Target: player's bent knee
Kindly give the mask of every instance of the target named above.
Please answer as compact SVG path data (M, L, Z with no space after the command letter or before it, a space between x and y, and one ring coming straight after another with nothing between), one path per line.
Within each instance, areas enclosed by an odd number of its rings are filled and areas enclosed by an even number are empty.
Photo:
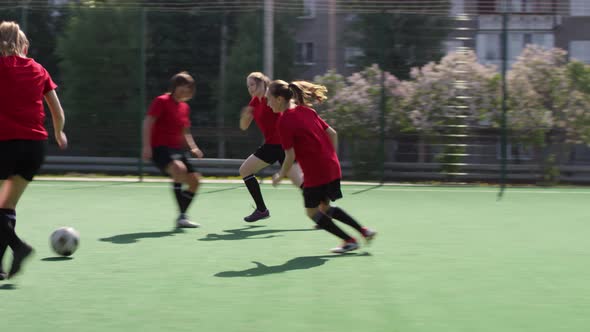
M239 170L239 173L242 178L244 178L248 176L253 174L252 170L244 164L243 163Z

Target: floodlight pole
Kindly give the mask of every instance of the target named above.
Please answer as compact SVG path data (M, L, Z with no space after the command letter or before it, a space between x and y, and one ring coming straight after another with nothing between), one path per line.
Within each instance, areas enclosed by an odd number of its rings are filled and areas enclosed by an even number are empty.
M264 66L263 70L266 76L267 76L272 80L274 76L273 69L274 60L273 56L274 44L274 0L264 0L264 62Z
M139 181L143 182L143 171L144 167L142 150L143 148L143 119L146 108L146 38L147 12L146 8L142 8L139 14L140 18L139 31L139 69L138 67L139 75L139 111L140 121L139 156L138 165Z
M504 0L502 8L502 31L501 35L502 49L502 63L501 67L502 75L502 98L501 129L501 167L500 190L498 195L498 199L502 198L506 187L507 169L507 104L508 94L507 83L508 55L508 22L509 18L508 9L508 4L507 0Z
M20 28L23 32L27 33L28 25L28 9L30 1L31 0L24 0L22 1L21 12L21 17Z

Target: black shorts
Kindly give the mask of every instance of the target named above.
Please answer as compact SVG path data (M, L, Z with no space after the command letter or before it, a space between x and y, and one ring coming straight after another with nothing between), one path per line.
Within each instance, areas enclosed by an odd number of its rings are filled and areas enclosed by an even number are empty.
M42 140L9 140L7 141L0 141L0 180L5 180L12 176L19 175L28 181L32 181L34 176L37 174L45 158L46 141Z
M304 203L306 208L315 208L319 206L321 202L325 202L334 201L343 197L341 190L340 183L340 178L329 183L322 185L314 187L304 187L303 189Z
M255 151L254 156L269 164L273 164L278 161L282 165L284 161L285 157L285 153L280 144L263 144Z
M164 175L169 175L166 171L167 166L174 160L179 160L184 164L187 169L187 173L194 173L195 171L192 166L189 162L187 156L188 152L178 149L171 148L164 146L157 146L152 149L152 159L154 163L160 170Z

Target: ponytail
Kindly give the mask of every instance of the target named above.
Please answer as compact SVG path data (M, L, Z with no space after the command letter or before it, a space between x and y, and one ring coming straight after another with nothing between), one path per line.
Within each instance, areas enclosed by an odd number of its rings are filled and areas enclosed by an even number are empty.
M293 97L298 105L302 105L311 106L314 102L321 103L327 100L327 89L324 85L315 84L305 81L295 81L289 84L289 88L293 93Z

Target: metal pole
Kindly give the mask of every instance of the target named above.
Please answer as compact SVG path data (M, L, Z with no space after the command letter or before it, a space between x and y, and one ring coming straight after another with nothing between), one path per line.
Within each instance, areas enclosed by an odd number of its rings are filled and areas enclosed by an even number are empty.
M386 56L385 47L381 47L381 72L380 83L381 87L380 100L380 129L379 133L378 156L380 163L380 184L383 184L385 179L385 165L384 165L386 157L385 154L385 110L386 106L385 67ZM386 22L387 18L385 13L382 13L383 18L382 22ZM382 45L386 45L383 41Z
M508 10L508 5L506 0L504 0L502 14L502 32L501 36L502 48L502 64L501 68L502 74L502 102L501 125L501 167L500 190L497 198L502 198L506 187L507 169L507 104L508 94L507 81L508 57L508 21L509 17Z
M220 93L217 114L217 123L219 139L218 140L218 158L225 158L226 154L226 143L223 129L225 125L224 113L226 108L226 77L227 55L228 34L227 19L227 13L223 13L220 34L220 60L219 83L220 87L219 89Z
M23 2L22 0L21 13L21 19L20 28L23 32L27 33L28 25L28 7L30 0L24 0Z
M274 60L273 56L274 44L274 0L265 0L264 3L264 66L263 70L265 74L272 80L274 76L273 68Z
M140 13L139 50L139 105L140 111L138 112L140 116L140 123L139 158L138 165L139 181L143 182L143 171L144 165L142 156L143 134L143 120L146 109L146 50L147 12L146 8L142 8Z

